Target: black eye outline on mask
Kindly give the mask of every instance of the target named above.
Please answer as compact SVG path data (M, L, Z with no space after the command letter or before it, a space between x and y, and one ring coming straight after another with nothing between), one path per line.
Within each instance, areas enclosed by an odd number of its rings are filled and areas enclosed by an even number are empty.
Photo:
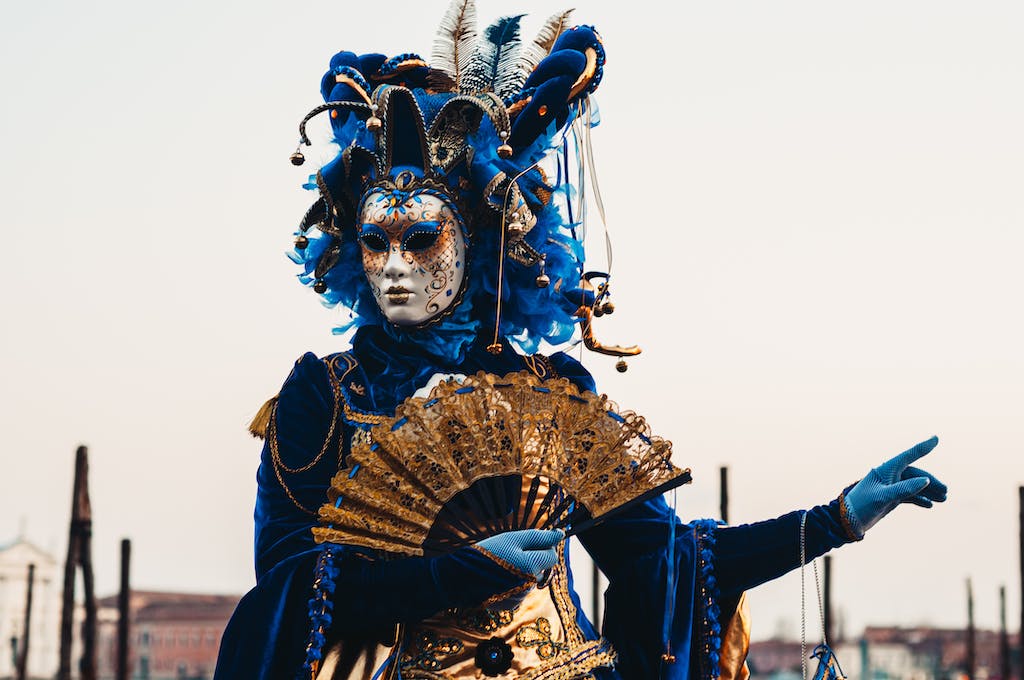
M372 252L382 253L389 251L390 243L386 233L380 227L370 224L364 224L360 229L358 238L363 247Z
M420 252L431 248L436 242L442 231L440 222L434 221L425 221L413 225L407 230L403 236L401 244L401 249L406 252Z

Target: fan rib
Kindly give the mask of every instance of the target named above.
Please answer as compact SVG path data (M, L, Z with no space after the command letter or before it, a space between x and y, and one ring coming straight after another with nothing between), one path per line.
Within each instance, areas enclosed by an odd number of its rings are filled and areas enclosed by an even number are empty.
M572 536L624 509L690 480L689 472L670 465L671 443L652 435L644 418L630 411L621 411L608 398L581 391L566 378L542 380L525 371L502 376L479 373L460 383L440 383L426 399L412 398L401 404L392 420L370 430L371 437L353 444L346 469L338 471L328 495L331 500L345 499L339 508L324 506L320 514L323 527L315 531L317 539L343 543L348 535L352 543L398 554L443 553L505 531L533 528L563 528Z

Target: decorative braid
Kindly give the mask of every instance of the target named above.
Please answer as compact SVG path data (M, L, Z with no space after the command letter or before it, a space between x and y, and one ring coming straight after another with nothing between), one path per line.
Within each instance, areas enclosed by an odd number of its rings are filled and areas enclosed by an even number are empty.
M838 498L840 519L847 539L852 542L863 540L865 534L862 530L858 532L858 527L850 515L846 500L846 491L844 490Z
M703 618L701 624L702 633L701 648L705 680L715 680L719 675L720 650L722 646L718 587L714 569L714 547L716 543L715 531L717 527L716 520L705 519L696 521L693 525L696 535L698 566L699 593Z
M339 570L334 563L336 545L325 543L321 548L314 574L313 594L308 603L308 609L310 624L310 633L306 649L305 661L298 675L298 680L315 680L323 657L326 636L333 621L333 599Z
M537 87L527 87L505 98L503 101L507 109L519 102L527 99L533 96L536 93Z
M364 98L368 98L369 94L372 92L372 88L360 72L351 66L341 65L334 69L335 76L344 76L352 81L362 89Z
M423 62L423 58L414 53L404 53L388 59L379 69L378 72L379 76L384 77L391 75L396 72L399 67L405 62L416 61Z
M586 95L593 94L596 90L603 78L604 72L604 66L606 62L606 51L598 38L586 46L595 50L596 54L596 70L593 76L584 91ZM575 30L579 28L584 28L593 31L596 36L597 34L596 28L591 25L581 25L569 30Z

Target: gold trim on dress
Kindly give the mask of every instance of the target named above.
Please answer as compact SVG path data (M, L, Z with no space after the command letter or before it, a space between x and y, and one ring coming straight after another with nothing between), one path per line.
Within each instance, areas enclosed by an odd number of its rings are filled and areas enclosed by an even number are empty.
M489 608L448 610L410 627L408 640L443 640L448 642L443 659L438 654L431 657L442 663L424 668L422 645L412 644L402 652L401 677L410 680L477 680L481 673L474 660L477 645L496 638L509 645L513 653L512 666L502 677L523 680L574 680L587 677L595 668L615 665L615 653L605 639L588 640L576 622L578 612L571 599L563 543L559 548L560 561L553 570L549 585L541 589L530 583L531 589L521 600ZM461 642L461 651L457 651L453 641ZM434 644L429 651L438 649Z

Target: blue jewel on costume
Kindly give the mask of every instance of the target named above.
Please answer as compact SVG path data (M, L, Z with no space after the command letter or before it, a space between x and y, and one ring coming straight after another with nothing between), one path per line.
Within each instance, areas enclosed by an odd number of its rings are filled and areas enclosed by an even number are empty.
M492 638L479 644L475 656L475 664L487 677L494 677L504 674L510 669L513 658L512 648L503 639L496 637Z

